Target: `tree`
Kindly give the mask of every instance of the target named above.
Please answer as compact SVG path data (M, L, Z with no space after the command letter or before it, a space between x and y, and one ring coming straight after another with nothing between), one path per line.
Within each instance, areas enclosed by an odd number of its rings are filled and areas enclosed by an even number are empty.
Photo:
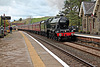
M1 24L1 16L0 18L0 26Z
M16 21L15 19L14 22Z
M19 21L22 21L22 18L20 18Z
M83 1L89 1L91 0L66 0L65 2L64 9L63 7L64 11L60 11L68 18L69 18L70 24L70 26L75 25L81 26L79 25L81 25L80 21L81 23L81 18L79 16L80 9L81 3Z

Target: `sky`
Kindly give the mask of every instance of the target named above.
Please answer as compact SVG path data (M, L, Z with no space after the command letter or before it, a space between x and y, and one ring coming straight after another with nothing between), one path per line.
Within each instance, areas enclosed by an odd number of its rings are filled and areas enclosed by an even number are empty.
M46 16L54 16L58 14L61 9L62 11L62 9L64 5L64 0L0 0L0 15L6 14L4 15L8 16L12 16L11 17L12 22L14 20L18 20L19 18L23 18L23 19L31 17L34 18Z

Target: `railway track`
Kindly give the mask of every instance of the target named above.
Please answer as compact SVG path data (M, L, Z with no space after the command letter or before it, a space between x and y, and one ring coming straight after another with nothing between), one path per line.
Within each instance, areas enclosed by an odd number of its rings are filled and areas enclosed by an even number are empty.
M84 67L84 66L89 67L96 67L96 66L86 61L75 55L61 47L57 45L55 45L55 44L44 39L43 38L45 37L41 38L43 36L39 37L41 35L37 35L36 37L36 34L34 35L28 32L29 34L33 36L33 37L37 39L43 43L48 44L50 46L51 46L56 49L62 52L64 52L62 53L74 59L74 61L75 59L77 63L80 63L78 64L82 66L81 67L83 66ZM63 46L62 44L61 46ZM64 61L66 61L65 59ZM60 43L59 42L59 44L60 44ZM71 65L71 67L72 67L72 66ZM74 66L73 65L73 67L74 67ZM79 67L80 67L80 66L79 66Z
M86 52L95 56L100 57L100 48L98 48L88 45L76 42L71 43L67 42L66 42L62 43L62 44L72 47L76 49L78 49L82 51Z
M95 47L90 45L84 44L77 42L72 42L75 44L79 45L90 48L96 50L100 51L100 48L99 47Z
M100 38L96 36L97 37L93 36L84 36L86 35L82 36L81 35L79 36L75 36L77 37L77 41L81 43L86 43L84 44L90 45L97 48L98 47L100 47Z

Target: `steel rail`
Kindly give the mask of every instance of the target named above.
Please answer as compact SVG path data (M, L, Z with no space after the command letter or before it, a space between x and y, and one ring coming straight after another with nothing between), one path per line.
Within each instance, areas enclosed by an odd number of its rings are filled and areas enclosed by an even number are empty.
M66 53L66 54L68 54L77 60L81 61L83 63L91 67L96 67L96 66L74 55L73 54L65 50L62 48L57 46L49 42L42 39L40 37L36 37L36 36L33 37L38 38L40 40ZM33 35L32 35L33 36Z

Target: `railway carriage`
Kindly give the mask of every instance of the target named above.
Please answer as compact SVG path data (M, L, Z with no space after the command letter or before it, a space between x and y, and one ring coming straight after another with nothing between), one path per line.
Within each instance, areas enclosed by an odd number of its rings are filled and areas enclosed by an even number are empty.
M33 28L32 26L34 32L37 34L39 34L41 30L40 26L40 22L37 22L32 24Z
M33 28L32 24L29 24L28 27L31 32L33 29Z

